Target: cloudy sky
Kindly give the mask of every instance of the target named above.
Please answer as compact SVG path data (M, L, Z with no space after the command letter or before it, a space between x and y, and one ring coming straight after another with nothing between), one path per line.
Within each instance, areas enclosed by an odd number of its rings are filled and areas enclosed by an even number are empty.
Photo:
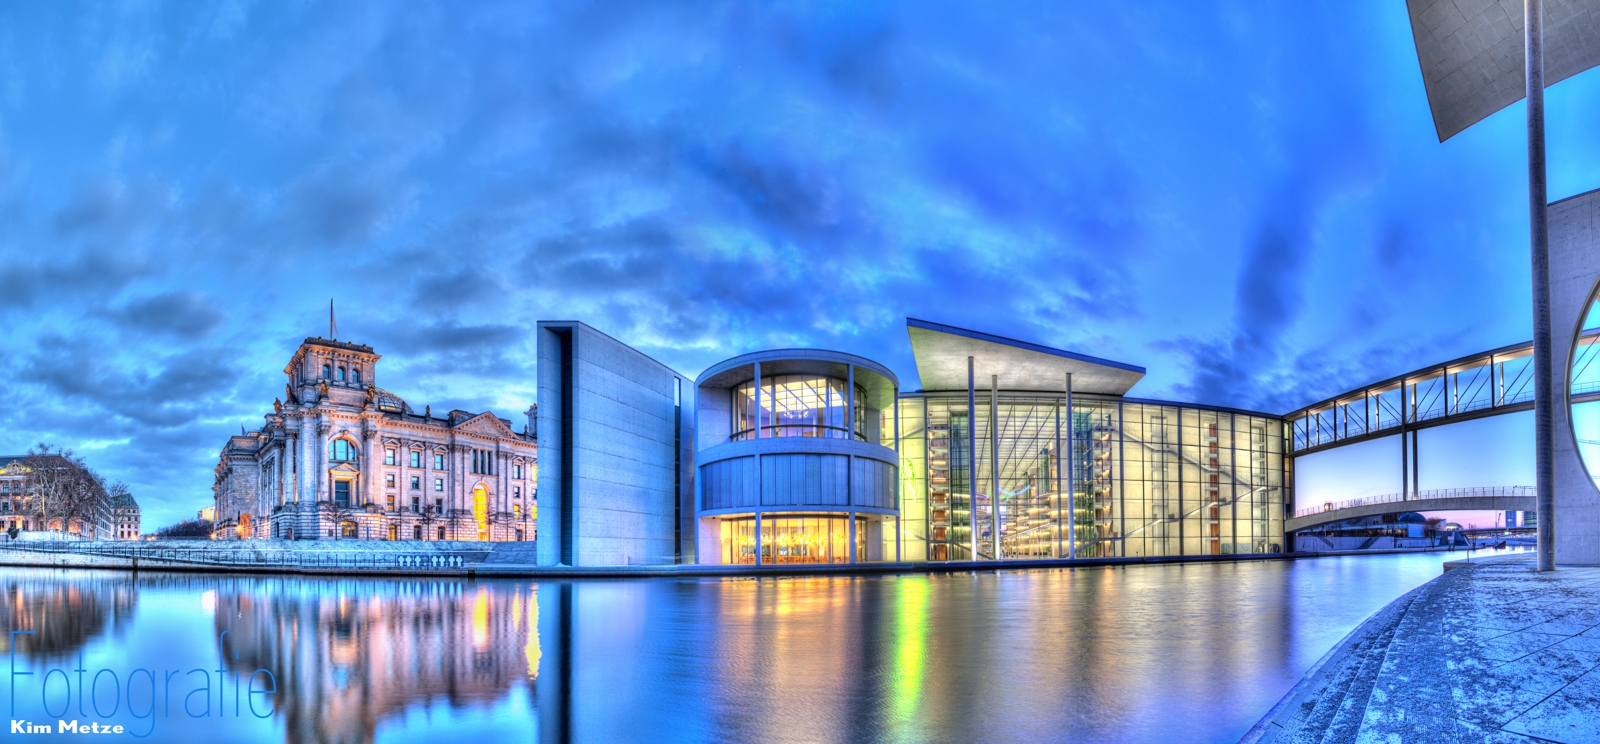
M153 528L209 503L212 466L226 435L257 426L284 384L281 369L302 337L327 334L327 300L337 297L341 336L384 353L378 383L417 404L518 415L534 397L534 321L579 318L693 376L717 359L769 346L818 346L856 352L892 365L915 388L903 320L912 315L1148 366L1137 394L1282 412L1370 380L1529 337L1523 113L1518 105L1441 145L1431 125L1403 2L1173 3L448 2L11 3L0 9L0 368L7 453L42 440L79 449L108 476L132 483ZM1600 79L1590 72L1549 91L1552 199L1600 187Z

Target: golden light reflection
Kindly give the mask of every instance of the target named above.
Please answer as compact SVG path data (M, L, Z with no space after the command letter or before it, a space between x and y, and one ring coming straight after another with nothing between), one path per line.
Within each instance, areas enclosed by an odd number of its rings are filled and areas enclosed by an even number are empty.
M472 612L472 643L475 650L480 651L487 650L489 643L489 593L487 587L479 587L474 602Z
M539 663L542 656L538 636L538 617L537 586L535 585L529 592L526 603L527 611L526 624L521 626L525 637L524 653L527 661L528 676L530 680L537 679Z
M921 697L926 661L928 630L929 581L926 577L906 577L897 581L897 597L895 616L895 658L897 662L896 674L892 678L892 689L888 695L897 722L911 721L921 706Z

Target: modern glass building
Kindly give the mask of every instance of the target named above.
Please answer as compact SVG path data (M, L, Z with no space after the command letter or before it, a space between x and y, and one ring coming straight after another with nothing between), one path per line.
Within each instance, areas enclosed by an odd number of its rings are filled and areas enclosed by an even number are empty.
M701 563L795 563L885 560L922 561L1265 554L1284 550L1285 479L1283 422L1277 415L1126 397L1145 373L1140 367L914 319L907 328L923 390L899 393L896 375L875 362L833 351L785 350L745 355L715 365L697 380L697 475L698 559Z
M818 350L776 350L743 355L712 366L696 380L697 452L697 561L705 564L765 564L849 563L895 559L897 534L895 429L892 422L899 381L886 367L854 355Z

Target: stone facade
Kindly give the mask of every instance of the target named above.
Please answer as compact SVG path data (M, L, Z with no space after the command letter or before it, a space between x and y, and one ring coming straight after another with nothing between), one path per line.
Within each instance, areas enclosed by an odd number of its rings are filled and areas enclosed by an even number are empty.
M124 493L113 499L111 506L113 528L112 539L121 540L139 540L141 535L141 521L140 508L136 500L129 494Z
M215 535L218 539L249 539L534 540L536 520L536 444L531 431L514 432L511 422L488 412L474 414L458 409L436 418L427 407L419 414L401 398L376 386L377 355L369 346L308 337L285 368L287 401L278 400L261 429L228 438L214 473Z
M113 534L114 517L105 490L96 483L93 487L94 502L89 511L89 516L73 519L64 527L60 518L51 518L48 525L38 509L35 499L28 493L26 455L0 456L0 531L15 529L24 531L37 530L61 530L84 539L104 539Z

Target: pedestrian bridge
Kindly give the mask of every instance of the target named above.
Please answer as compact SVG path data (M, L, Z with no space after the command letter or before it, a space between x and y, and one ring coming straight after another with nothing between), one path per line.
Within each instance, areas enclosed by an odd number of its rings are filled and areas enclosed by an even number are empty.
M1518 511L1535 511L1536 489L1528 486L1501 486L1493 487L1429 490L1404 494L1387 494L1322 504L1297 510L1292 518L1285 523L1285 531L1289 533L1322 525L1357 518L1406 512L1471 510Z

